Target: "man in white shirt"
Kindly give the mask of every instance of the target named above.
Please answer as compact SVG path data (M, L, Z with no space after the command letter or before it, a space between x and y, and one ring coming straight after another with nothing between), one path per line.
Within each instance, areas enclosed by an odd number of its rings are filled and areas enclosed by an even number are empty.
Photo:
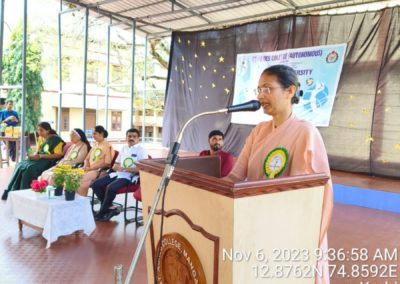
M101 207L99 211L95 216L95 221L109 221L114 216L119 214L119 209L110 209L112 203L115 198L118 191L121 187L138 182L138 177L139 169L137 168L135 163L143 159L147 159L148 155L144 148L138 145L140 134L138 130L134 128L127 130L126 135L127 145L124 145L117 158L113 167L114 172L96 180L91 186L96 195L101 202Z

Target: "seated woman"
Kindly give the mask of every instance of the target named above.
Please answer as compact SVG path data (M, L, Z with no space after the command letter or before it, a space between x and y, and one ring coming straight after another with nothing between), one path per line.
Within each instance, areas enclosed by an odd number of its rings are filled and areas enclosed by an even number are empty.
M86 157L83 168L85 172L81 182L80 186L77 191L79 195L83 196L87 196L88 190L90 185L97 177L99 168L109 167L111 165L112 159L114 152L111 145L104 139L108 137L108 133L103 126L96 126L94 129L93 136L95 143L89 153Z
M7 188L2 195L2 199L6 200L10 191L30 188L31 182L35 179L45 170L55 165L56 161L63 157L63 150L64 142L51 127L49 123L45 122L40 122L37 127L37 132L39 136L36 151L33 155L28 155L28 159L20 162L16 167L10 182Z
M70 139L72 144L67 151L64 157L57 165L73 165L78 164L83 162L91 148L91 147L84 132L78 128L74 128L70 134ZM51 186L53 184L53 178L54 174L53 171L55 167L53 167L43 172L39 179L40 180L47 180Z

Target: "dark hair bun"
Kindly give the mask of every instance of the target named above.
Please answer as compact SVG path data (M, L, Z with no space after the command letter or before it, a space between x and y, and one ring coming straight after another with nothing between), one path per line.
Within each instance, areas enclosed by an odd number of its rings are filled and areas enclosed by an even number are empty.
M96 127L95 125L94 131L99 133L103 134L103 137L106 138L108 137L108 132L103 126L99 125L97 125Z

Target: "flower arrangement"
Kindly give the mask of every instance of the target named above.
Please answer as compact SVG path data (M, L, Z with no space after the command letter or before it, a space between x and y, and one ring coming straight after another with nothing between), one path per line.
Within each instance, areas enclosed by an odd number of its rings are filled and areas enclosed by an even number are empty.
M33 180L30 185L31 189L35 192L40 193L44 193L46 190L47 185L48 187L48 182L47 180L39 181L37 180Z
M70 172L72 169L73 168L69 165L57 165L54 170L53 172L54 174L54 185L57 187L62 187L64 186L65 178L68 172Z
M71 169L67 171L66 170L65 177L64 190L70 192L74 192L79 188L81 180L84 174L84 170L82 169Z

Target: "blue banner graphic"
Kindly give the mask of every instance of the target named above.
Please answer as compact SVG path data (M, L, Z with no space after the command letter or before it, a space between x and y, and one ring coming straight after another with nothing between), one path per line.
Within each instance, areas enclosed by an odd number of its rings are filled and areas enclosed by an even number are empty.
M233 104L239 104L256 98L256 94L255 89L257 88L260 75L264 69L270 66L280 64L288 65L296 70L301 85L300 88L303 92L303 96L300 99L300 103L293 106L293 111L298 118L308 121L315 126L324 127L329 126L330 118L341 72L346 49L346 44L318 46L303 48L282 50L273 52L242 54L237 54L235 85ZM254 125L271 118L264 114L262 108L258 112L250 113L233 113L231 121L233 123Z

